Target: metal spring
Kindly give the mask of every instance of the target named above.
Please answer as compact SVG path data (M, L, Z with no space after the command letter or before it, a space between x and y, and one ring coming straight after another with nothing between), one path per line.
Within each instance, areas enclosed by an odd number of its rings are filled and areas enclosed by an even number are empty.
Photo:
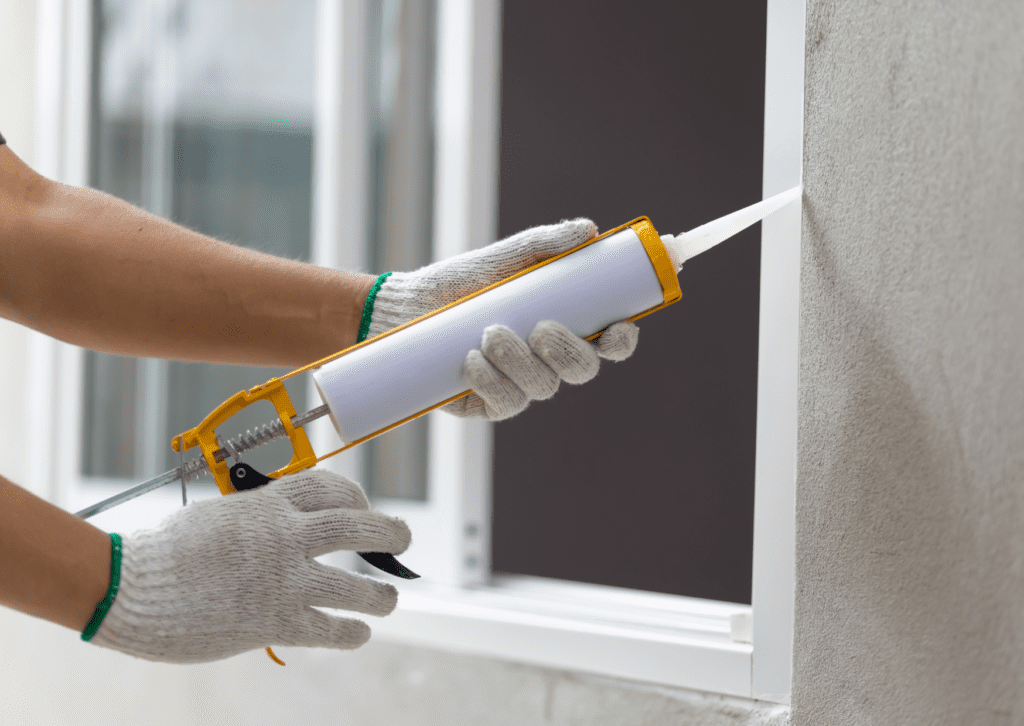
M193 477L197 477L209 472L209 466L204 458L201 456L198 458L182 464L181 477L185 482L189 482Z
M227 455L238 461L242 454L277 438L286 436L284 424L279 420L257 427L255 431L247 430L245 434L239 435L236 439L221 443L221 447Z

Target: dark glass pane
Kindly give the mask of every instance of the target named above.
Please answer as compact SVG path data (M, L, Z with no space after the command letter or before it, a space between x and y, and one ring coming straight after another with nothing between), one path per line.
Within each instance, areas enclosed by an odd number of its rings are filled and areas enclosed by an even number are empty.
M687 264L680 277L684 300L641 321L638 352L625 363L604 362L597 379L578 388L564 384L552 401L533 403L526 413L495 426L493 565L495 570L748 603L751 589L759 279L759 226ZM604 230L646 214L661 233L678 233L761 199L766 3L749 0L718 3L615 2L518 0L504 4L501 122L500 236L574 216L589 216Z

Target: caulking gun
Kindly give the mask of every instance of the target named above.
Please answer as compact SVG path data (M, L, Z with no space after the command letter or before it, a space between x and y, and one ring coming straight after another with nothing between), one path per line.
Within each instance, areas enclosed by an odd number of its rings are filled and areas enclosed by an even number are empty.
M501 323L525 338L541 320L556 320L581 337L592 339L612 323L627 319L633 321L678 301L682 297L677 275L682 263L734 235L798 198L801 190L797 187L677 236L658 234L648 217L639 218L394 329L231 397L206 417L198 426L173 438L171 447L180 454L198 445L201 456L159 476L76 513L83 519L180 479L184 504L186 481L210 471L223 495L257 486L271 479L295 473L471 393L461 368L468 352L479 346L485 327ZM215 430L244 408L265 399L275 406L279 419L224 443ZM241 454L284 435L291 441L291 463L265 476L239 461ZM309 371L324 405L298 415L282 382ZM303 426L328 414L344 445L320 457L314 452ZM401 577L418 577L388 554L360 553L370 564ZM230 468L227 458L237 461Z

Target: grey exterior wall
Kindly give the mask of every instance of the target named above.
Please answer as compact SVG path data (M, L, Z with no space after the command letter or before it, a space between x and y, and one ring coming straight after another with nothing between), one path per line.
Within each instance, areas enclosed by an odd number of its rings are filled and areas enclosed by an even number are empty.
M1024 723L1024 4L1016 0L944 2L937 0L811 0L808 5L797 537L797 584L793 723L798 724L1003 724Z

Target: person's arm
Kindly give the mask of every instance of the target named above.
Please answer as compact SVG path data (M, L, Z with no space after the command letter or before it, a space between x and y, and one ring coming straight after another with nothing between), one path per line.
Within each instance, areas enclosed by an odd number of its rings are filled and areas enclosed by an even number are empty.
M0 476L0 604L80 631L84 629L107 590L110 578L111 537L92 525L42 500Z
M385 616L395 608L398 593L393 585L323 565L312 558L342 549L400 554L409 546L411 535L405 522L369 509L369 504L359 485L331 472L307 471L278 479L259 489L197 502L179 510L158 527L122 537L116 559L112 555L112 537L0 477L0 604L81 632L82 639L146 659L183 663L210 661L268 645L356 648L368 641L370 630L361 620L324 614L310 606L321 606ZM241 541L246 552L236 551Z
M375 278L283 259L222 242L173 224L108 195L57 183L38 175L5 146L0 148L0 315L72 344L123 355L242 364L300 366L354 344L365 300Z

